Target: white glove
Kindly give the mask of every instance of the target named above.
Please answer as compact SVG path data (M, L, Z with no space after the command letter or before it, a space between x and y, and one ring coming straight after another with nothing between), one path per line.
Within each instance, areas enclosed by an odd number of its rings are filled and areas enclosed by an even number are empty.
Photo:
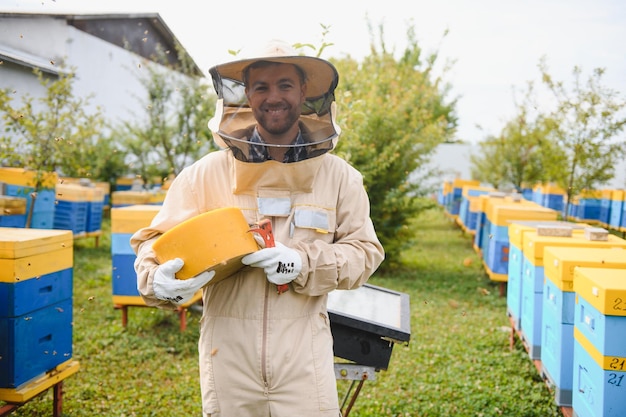
M153 281L153 289L156 298L172 302L179 305L189 301L197 291L209 282L215 276L215 271L205 271L192 278L185 280L180 280L175 278L175 274L183 267L184 262L181 258L176 258L160 265L156 270Z
M277 285L287 284L297 277L302 268L302 260L298 252L285 246L279 242L276 242L276 247L265 248L247 255L242 258L242 263L249 266L263 268L269 281Z

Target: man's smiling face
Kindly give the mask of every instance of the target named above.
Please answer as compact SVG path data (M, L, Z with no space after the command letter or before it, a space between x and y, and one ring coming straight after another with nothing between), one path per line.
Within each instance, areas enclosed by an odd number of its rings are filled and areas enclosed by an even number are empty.
M249 104L258 123L258 128L263 139L269 143L280 144L289 144L298 132L298 120L300 116L302 103L305 99L306 87L294 65L277 63L257 68L251 68L248 75L248 86L246 92Z

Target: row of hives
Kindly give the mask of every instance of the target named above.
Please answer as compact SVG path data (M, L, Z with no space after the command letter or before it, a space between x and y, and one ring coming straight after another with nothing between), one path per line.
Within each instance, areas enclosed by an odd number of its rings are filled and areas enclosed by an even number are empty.
M549 386L554 390L556 403L567 413L574 412L577 416L610 417L623 416L626 383L626 241L603 227L599 219L563 219L562 210L548 207L533 200L550 201L549 196L526 198L520 194L509 195L493 191L470 182L463 182L460 186L458 202L446 198L442 188L440 202L447 214L465 231L471 235L474 248L481 257L487 275L505 289L507 301L507 315L511 321L512 334L520 337L531 359ZM450 211L457 206L459 212Z

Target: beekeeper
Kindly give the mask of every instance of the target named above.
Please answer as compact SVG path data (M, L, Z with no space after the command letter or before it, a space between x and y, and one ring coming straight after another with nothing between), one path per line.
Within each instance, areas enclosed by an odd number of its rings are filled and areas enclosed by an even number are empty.
M383 260L384 253L369 216L369 202L360 173L343 160L331 153L340 133L335 121L334 91L338 82L338 73L331 63L318 58L302 56L284 42L273 41L259 57L214 66L210 71L218 98L215 117L209 122L216 143L224 149L209 154L182 171L171 184L162 207L150 226L133 234L131 244L137 254L136 267L139 291L148 305L172 309L188 300L203 286L203 311L199 344L199 361L203 414L212 417L336 417L340 415L333 361L333 340L326 306L328 293L336 289L352 290L364 284ZM242 258L244 268L230 277L211 285L214 272L209 271L187 280L178 280L173 275L184 265L179 258L158 265L152 245L156 238L179 223L205 212L224 207L239 207L250 226L264 219L271 219L276 246L263 248ZM288 290L280 295L276 287L288 283Z

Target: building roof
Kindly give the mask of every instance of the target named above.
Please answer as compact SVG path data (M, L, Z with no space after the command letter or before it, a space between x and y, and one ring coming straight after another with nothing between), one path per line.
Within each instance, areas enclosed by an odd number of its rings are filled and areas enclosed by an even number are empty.
M20 51L5 45L0 45L0 61L2 60L15 63L16 64L38 69L45 73L56 75L63 71L52 62L47 61L43 58L33 55L23 51Z
M157 62L157 53L160 48L164 53L168 64L178 64L180 60L176 44L180 44L181 49L186 52L183 47L158 13L144 13L134 14L130 13L96 14L54 14L1 12L0 18L14 17L21 18L46 17L66 20L67 24L110 43L129 50L134 53L147 59ZM41 59L10 48L0 47L0 57L17 63L21 63L36 67L48 72L55 67L48 63L47 67ZM203 73L191 57L192 70L196 76L203 76Z

